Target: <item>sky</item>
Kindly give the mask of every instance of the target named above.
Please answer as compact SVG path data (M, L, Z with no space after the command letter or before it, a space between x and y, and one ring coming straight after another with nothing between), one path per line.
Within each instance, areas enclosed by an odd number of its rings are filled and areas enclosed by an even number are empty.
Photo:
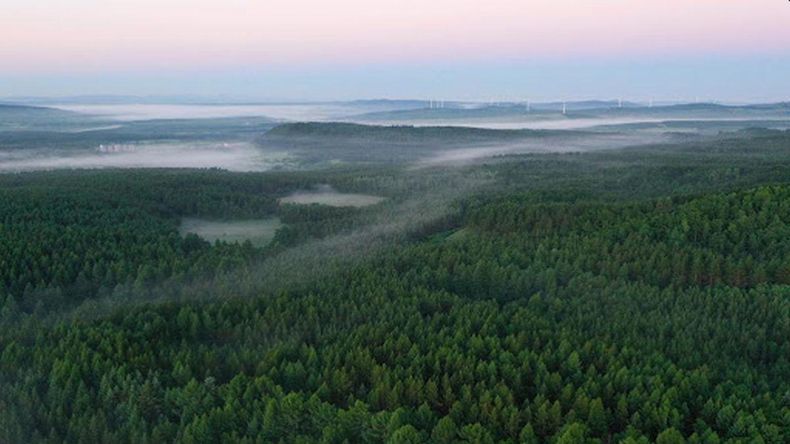
M770 101L790 99L790 2L781 0L191 0L0 0L0 96L57 96L99 94L220 96L273 100L325 100L381 97L477 100L559 100L624 97L634 100L681 100L695 98L724 101Z

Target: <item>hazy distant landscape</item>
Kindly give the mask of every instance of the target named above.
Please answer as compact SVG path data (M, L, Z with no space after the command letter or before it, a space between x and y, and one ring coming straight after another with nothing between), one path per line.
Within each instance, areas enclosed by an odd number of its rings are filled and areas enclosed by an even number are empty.
M564 114L557 104L531 104L529 110L522 104L454 104L452 108L425 108L421 101L364 101L339 103L250 105L222 104L132 104L0 105L0 170L23 171L68 168L215 167L238 171L257 171L312 168L335 164L412 162L418 164L477 160L507 154L535 152L577 152L656 143L686 137L714 136L720 132L755 127L785 129L790 125L790 108L783 104L742 106L725 106L712 104L620 107L617 102L568 103ZM301 125L291 122L316 122Z

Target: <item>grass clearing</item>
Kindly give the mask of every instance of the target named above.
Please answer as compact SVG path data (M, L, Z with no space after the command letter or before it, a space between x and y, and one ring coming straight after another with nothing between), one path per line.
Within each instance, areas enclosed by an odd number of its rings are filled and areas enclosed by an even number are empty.
M239 243L248 240L255 246L263 246L269 243L273 238L277 229L282 226L281 220L276 218L229 221L216 221L194 218L183 218L179 229L181 234L193 233L212 243L218 240L230 243L235 242Z
M379 203L385 199L384 197L366 194L348 193L342 193L335 190L331 187L327 185L321 185L314 191L298 191L280 199L280 203L289 204L318 204L339 207L360 207L372 205Z

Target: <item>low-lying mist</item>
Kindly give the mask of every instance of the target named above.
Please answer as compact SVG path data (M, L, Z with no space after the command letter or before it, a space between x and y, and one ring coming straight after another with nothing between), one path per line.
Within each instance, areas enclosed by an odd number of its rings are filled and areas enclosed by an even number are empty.
M183 235L194 234L209 242L221 241L229 243L249 241L256 246L265 246L274 238L276 231L282 224L277 216L266 219L238 220L227 220L220 221L195 218L183 218L178 231Z
M487 144L439 151L419 161L413 166L417 167L438 166L451 166L464 165L503 155L534 153L552 153L585 152L599 150L624 148L625 147L654 144L670 140L671 136L663 134L633 132L624 134L610 133L587 133L562 137L543 138L531 140L526 139L511 143Z
M579 192L597 186L607 190L646 186L642 177L668 169L671 178L677 168L683 169L693 160L699 168L709 160L704 151L696 158L685 152L687 148L698 152L706 147L719 150L721 142L713 140L709 145L688 144L666 145L664 150L646 149L643 157L641 148L625 151L621 157L601 151L569 156L552 154L543 159L553 162L561 158L569 158L549 171L544 171L537 156L513 161L526 165L525 169L495 168L461 165L492 153L524 149L518 144L478 148L484 151L459 151L455 159L446 154L415 169L409 164L376 168L359 167L341 171L346 187L331 181L332 171L311 172L295 186L308 187L310 183L334 183L340 190L388 197L379 204L357 210L366 214L362 224L346 224L348 228L322 238L311 238L230 272L185 283L175 278L167 279L150 288L139 289L130 284L119 285L105 298L86 301L68 316L87 319L99 317L131 305L171 301L212 300L221 294L237 297L260 297L286 290L315 288L325 276L346 272L383 252L455 227L461 213L456 203L471 196L490 198L505 189L512 190L536 189L548 193L555 192L553 177L560 176L562 181L589 173L579 184ZM593 134L581 134L561 141L566 151L594 150L660 142L665 135L623 134ZM752 165L763 178L765 172L782 170L759 159ZM648 186L661 190L671 190L677 185L660 177ZM663 152L671 145L675 151L662 162L651 153ZM548 150L544 140L535 139L536 146L545 152L561 150L558 146ZM688 182L700 189L712 180L707 176L700 176L700 182ZM629 179L624 181L599 169L611 168ZM785 139L780 138L773 142L777 151L785 152ZM513 177L523 177L526 170L529 176L522 184L513 183ZM750 146L761 147L767 142L759 138Z
M280 199L280 203L287 204L298 204L302 205L317 204L339 207L362 207L376 204L384 200L384 197L374 195L354 193L343 193L339 192L327 184L321 184L313 190L301 190L290 194Z
M252 171L266 171L288 164L290 156L286 153L264 152L252 144L240 142L232 143L184 143L174 142L172 143L148 143L100 146L92 150L24 150L0 151L0 171L14 172L21 171L87 168L161 168L165 167L184 168L218 168L241 172Z
M236 297L260 297L288 290L301 290L320 284L321 278L337 273L342 273L394 246L401 245L447 224L457 211L455 204L461 198L483 192L493 181L489 173L454 170L445 170L440 181L435 180L436 172L418 171L407 173L413 181L430 183L429 192L415 192L396 201L386 201L379 205L371 222L355 230L308 241L289 248L273 256L212 278L201 279L185 285L180 281L167 280L141 293L130 285L118 286L109 297L84 301L72 311L52 315L43 322L56 322L64 318L88 320L102 317L120 309L142 304L178 301L216 300L216 294L232 294Z

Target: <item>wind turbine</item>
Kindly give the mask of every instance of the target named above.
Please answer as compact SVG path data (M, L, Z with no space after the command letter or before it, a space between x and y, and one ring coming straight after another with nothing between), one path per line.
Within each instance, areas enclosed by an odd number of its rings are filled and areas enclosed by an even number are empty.
M563 101L562 110L562 114L565 115L566 115L566 111L567 111L566 107L566 103L567 102Z

